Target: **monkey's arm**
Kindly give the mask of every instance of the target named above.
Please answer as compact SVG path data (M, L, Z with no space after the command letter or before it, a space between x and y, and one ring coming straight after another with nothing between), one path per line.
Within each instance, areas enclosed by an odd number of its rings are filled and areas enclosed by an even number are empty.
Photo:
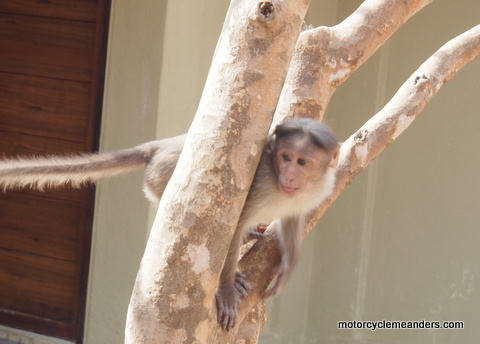
M161 150L172 150L172 146L180 146L179 152L183 146L184 136L149 142L132 148L96 154L89 154L66 156L54 156L0 160L0 189L4 190L28 187L41 190L46 187L57 187L67 184L77 187L87 183L93 183L99 180L134 171L146 167L154 155L161 154Z
M280 225L279 232L279 236L281 255L281 260L279 266L274 270L277 275L277 278L274 285L268 290L266 290L263 296L265 298L278 294L288 280L297 262L298 262L302 238L302 231L305 225L305 216L296 216L283 218L276 224Z
M235 326L237 319L237 310L241 296L246 297L251 289L251 287L247 281L245 276L237 272L237 269L240 247L245 235L243 226L240 222L234 233L220 277L218 290L216 294L217 312L218 320L223 329L228 330Z

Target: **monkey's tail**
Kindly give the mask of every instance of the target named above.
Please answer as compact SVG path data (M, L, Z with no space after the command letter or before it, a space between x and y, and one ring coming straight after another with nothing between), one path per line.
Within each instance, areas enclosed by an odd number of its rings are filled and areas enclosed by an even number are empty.
M66 156L52 156L14 159L0 160L0 190L24 188L29 187L35 189L42 190L47 187L53 188L68 184L74 187L79 187L88 183L94 183L99 180L134 171L146 166L154 151L153 142L132 148L110 152L95 154L96 153Z

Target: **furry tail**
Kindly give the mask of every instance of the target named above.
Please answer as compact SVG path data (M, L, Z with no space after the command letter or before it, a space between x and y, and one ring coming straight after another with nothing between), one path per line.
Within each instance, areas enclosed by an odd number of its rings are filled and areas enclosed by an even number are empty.
M26 158L2 160L0 162L0 190L15 189L28 187L41 190L47 187L58 187L67 184L77 187L87 183L94 183L99 180L134 171L145 167L154 152L154 142L132 148L110 152L95 154L87 154L67 156L62 157L58 156Z

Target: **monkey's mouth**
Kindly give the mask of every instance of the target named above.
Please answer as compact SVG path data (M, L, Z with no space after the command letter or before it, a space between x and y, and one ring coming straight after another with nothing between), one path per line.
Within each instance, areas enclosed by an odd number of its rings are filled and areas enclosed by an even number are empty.
M299 189L297 188L286 186L281 186L283 191L288 194L292 194Z

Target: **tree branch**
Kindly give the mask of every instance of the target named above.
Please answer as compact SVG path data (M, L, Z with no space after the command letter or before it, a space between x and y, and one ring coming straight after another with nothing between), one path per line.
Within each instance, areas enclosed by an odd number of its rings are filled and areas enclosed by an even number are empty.
M420 66L401 87L385 107L368 121L342 145L339 164L336 175L336 184L331 197L312 214L309 223L311 228L320 218L332 203L361 171L382 151L402 133L414 120L438 92L444 84L448 82L462 67L480 55L480 24L451 40L443 46Z
M342 145L335 187L330 197L311 214L305 233L306 235L334 201L352 181L369 163L373 159L405 130L445 83L449 81L463 66L480 55L480 25L473 28L448 42L433 55L409 78L385 107L374 116ZM242 304L242 315L261 300L261 294L267 287L274 277L273 270L280 258L274 233L269 233L268 239L262 242L258 242L243 256L240 265L253 283L254 290Z
M321 120L332 95L337 88L367 60L410 18L433 0L410 0L400 1L366 0L361 4L359 8L342 22L334 27L320 27L302 32L299 38L274 118L272 127L288 118L312 118Z

